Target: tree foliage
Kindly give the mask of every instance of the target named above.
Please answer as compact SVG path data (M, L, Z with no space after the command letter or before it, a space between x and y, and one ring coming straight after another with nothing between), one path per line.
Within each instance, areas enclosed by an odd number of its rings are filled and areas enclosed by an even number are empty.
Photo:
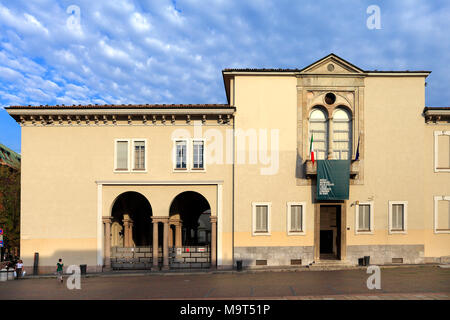
M0 166L0 228L4 230L3 238L5 247L8 248L19 247L20 237L20 170L14 170L6 166Z

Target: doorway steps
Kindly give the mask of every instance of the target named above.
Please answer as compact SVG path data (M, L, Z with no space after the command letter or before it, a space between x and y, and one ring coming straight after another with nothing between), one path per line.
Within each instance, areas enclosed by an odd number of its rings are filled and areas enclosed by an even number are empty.
M348 261L344 260L333 260L327 259L325 260L317 260L312 262L308 267L311 270L321 271L334 270L342 270L357 269L358 267Z

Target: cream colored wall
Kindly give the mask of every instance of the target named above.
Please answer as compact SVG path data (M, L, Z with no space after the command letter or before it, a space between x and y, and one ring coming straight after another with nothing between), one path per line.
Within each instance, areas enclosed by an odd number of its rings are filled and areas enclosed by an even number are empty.
M85 263L89 265L97 265L98 202L98 191L96 181L223 181L223 203L221 224L219 228L225 232L231 233L231 165L206 164L206 172L173 172L172 159L172 144L171 134L174 129L187 129L193 137L193 126L158 125L138 126L104 126L100 125L80 126L60 126L56 124L51 126L37 126L27 125L22 128L22 164L21 253L26 265L32 265L34 252L40 252L40 266L54 265L59 257L65 260L66 265ZM147 196L155 213L160 216L168 215L169 206L176 193L195 189L203 193L211 205L213 214L216 213L217 192L210 186L161 186L160 192L156 193L156 188L148 186L104 186L102 199L103 215L108 215L115 196L124 191L137 190ZM114 142L115 138L147 138L147 173L114 173ZM223 240L223 262L231 264L231 241ZM225 135L226 125L208 124L203 129L212 128L217 129Z
M84 126L37 126L27 125L22 128L22 236L21 253L26 265L32 265L33 253L39 251L41 265L54 265L60 256L67 264L97 264L98 234L98 191L96 181L180 181L223 180L223 215L217 226L222 240L222 263L229 266L232 260L232 243L236 247L259 246L314 246L314 211L311 186L301 186L296 184L297 127L297 79L293 76L236 76L233 103L237 109L235 121L237 130L264 129L270 145L270 133L272 129L279 133L279 168L275 175L262 175L260 170L270 165L260 163L248 164L248 149L245 164L235 164L235 208L234 235L232 223L232 164L207 164L207 172L172 172L172 141L170 135L173 129L188 129L193 135L193 126L153 125L111 126L96 125ZM448 130L448 125L430 125L425 123L421 114L424 106L424 77L366 77L364 90L364 133L365 137L364 164L364 185L350 185L350 198L347 202L347 245L386 244L424 244L426 257L450 255L450 235L433 233L434 195L450 195L450 173L434 173L434 130ZM102 215L108 215L114 199L120 192L137 191L147 195L155 214L159 216L167 215L171 200L177 192L192 190L204 193L214 212L217 200L212 186L183 187L179 186L106 186L102 188ZM147 138L148 173L113 173L115 138ZM388 204L390 200L408 201L407 235L388 235ZM373 235L355 235L355 201L363 201L374 200L375 228ZM252 202L271 202L271 236L252 236ZM287 202L305 202L305 235L287 236ZM226 137L225 129L232 129L212 121L205 128L217 129Z
M263 128L269 130L279 130L279 171L273 175L261 175L260 169L268 166L258 162L258 164L248 164L248 151L246 164L236 164L235 202L235 246L239 247L254 246L312 246L314 242L313 230L314 216L314 209L311 203L311 193L309 188L300 188L296 186L296 179L295 170L296 166L297 120L297 101L296 78L288 76L237 76L235 80L235 105L238 110L235 117L236 129L246 130ZM287 202L298 202L306 200L306 235L300 236L288 236L286 231L287 225ZM271 202L271 236L252 236L252 202ZM267 135L269 141L271 136Z
M433 233L433 196L450 193L449 173L433 173L433 129L426 125L422 113L425 103L424 77L365 77L364 88L364 132L365 136L364 185L350 185L350 198L347 202L347 245L391 244L425 244L425 256L437 256L450 255L450 235L437 235ZM311 186L297 186L295 182L297 124L296 81L295 76L235 76L235 84L236 128L246 130L254 128L280 129L280 156L279 173L271 176L261 175L259 171L261 165L236 164L236 197L235 246L281 246L314 245L314 234L313 230L314 214L311 192ZM306 236L287 236L286 205L288 201L306 201ZM375 229L372 235L355 235L355 201L363 201L374 200ZM252 236L252 202L272 202L271 219L271 236ZM407 234L388 235L388 203L395 200L408 202ZM448 126L439 130L448 130Z

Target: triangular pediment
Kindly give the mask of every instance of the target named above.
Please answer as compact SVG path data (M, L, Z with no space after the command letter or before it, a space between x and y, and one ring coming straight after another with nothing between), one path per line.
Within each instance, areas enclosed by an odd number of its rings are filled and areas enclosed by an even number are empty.
M355 74L364 73L364 71L347 61L341 58L334 54L331 54L313 63L301 70L302 73L321 74Z

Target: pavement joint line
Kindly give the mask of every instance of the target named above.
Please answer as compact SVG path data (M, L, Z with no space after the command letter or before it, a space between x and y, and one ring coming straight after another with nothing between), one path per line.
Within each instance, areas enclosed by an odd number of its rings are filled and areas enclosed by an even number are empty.
M186 271L182 272L176 271L158 271L126 272L118 271L108 272L90 273L81 276L86 278L93 277L104 277L127 276L152 276L157 275L161 276L188 275L220 274L256 273L265 272L302 272L311 271L315 272L338 271L366 270L368 266L357 266L338 268L331 270L313 270L308 268L308 266L301 266L303 267L289 268L274 268L248 269L240 271L234 270L210 270ZM443 267L439 264L406 264L401 265L378 265L381 269L425 267ZM53 274L45 274L43 275L29 275L24 277L23 279L48 278L57 277Z

